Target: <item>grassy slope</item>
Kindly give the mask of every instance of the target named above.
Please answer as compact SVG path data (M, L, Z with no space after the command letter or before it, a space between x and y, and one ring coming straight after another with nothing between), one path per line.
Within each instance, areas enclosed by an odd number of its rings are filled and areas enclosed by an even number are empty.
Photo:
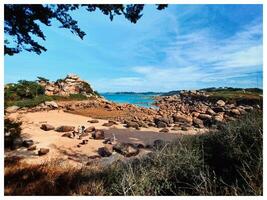
M5 195L12 195L91 195L262 195L263 191L262 180L263 161L262 152L262 136L263 132L262 111L257 111L249 114L238 120L227 125L219 131L200 136L183 136L178 140L170 144L159 146L156 151L152 156L126 164L118 164L102 170L85 167L80 170L68 167L62 167L58 164L53 162L42 165L31 165L19 164L13 159L5 159Z
M31 99L27 99L15 101L5 101L5 107L11 106L15 105L21 107L33 107L45 102L46 101L54 101L52 100L61 101L67 101L78 100L76 101L91 99L81 94L72 94L69 96L56 96L58 95L51 96L43 95L37 96Z

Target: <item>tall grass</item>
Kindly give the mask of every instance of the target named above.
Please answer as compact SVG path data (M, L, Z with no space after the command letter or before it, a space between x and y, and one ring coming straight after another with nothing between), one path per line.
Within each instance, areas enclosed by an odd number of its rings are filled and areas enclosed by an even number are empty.
M253 112L236 121L224 126L218 131L199 136L182 136L176 141L155 147L155 153L140 159L136 159L126 164L120 162L104 169L94 169L86 167L79 169L58 167L61 165L50 163L39 166L27 166L24 164L18 164L5 165L5 193L8 195L14 194L27 195L35 194L36 195L103 195L262 195L263 191L263 164L262 149L263 145L262 114L261 112Z

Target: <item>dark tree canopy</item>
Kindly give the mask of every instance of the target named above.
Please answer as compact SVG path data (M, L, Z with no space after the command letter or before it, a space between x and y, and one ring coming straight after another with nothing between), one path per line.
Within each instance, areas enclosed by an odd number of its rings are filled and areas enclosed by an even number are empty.
M51 21L54 19L60 22L60 28L69 29L72 33L77 35L79 38L83 39L86 34L77 25L78 22L71 17L70 12L78 9L82 7L86 9L88 12L92 12L98 9L105 15L109 16L112 21L115 15L123 15L128 20L133 23L136 23L142 16L142 12L144 8L144 4L132 4L128 5L118 4L84 4L80 5L72 4L63 4L45 5L31 4L27 5L23 4L5 4L4 9L4 33L9 36L4 40L4 51L5 55L14 55L24 50L40 54L47 49L34 40L32 36L34 36L45 40L45 36L39 25L41 23L47 26L51 26ZM156 5L158 10L164 9L168 5L162 4L160 5Z

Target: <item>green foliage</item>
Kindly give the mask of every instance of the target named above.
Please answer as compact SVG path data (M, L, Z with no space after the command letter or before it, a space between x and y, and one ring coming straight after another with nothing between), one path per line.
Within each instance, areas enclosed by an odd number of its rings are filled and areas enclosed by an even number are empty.
M95 89L94 93L97 97L101 97L101 96Z
M6 87L5 88L4 94L6 102L7 101L14 101L18 100L25 99L33 98L39 95L43 95L45 90L44 89L42 86L37 83L33 81L20 80L17 84L10 84Z
M9 35L12 39L5 39L4 46L4 51L5 55L14 55L24 50L38 54L40 54L47 49L34 40L32 36L36 36L40 39L45 40L45 35L40 27L40 23L47 26L50 26L52 21L57 21L61 24L60 28L68 29L80 38L83 39L86 33L77 26L78 22L72 18L69 12L76 10L80 8L85 8L88 12L92 12L98 9L105 15L109 15L111 21L115 15L123 15L128 20L133 23L135 23L142 17L142 13L144 6L143 4L132 4L128 5L120 4L84 4L80 5L74 4L48 4L44 5L40 4L4 4L4 18L5 24L4 30L5 34ZM157 9L161 10L168 6L163 4L161 5L157 5ZM26 19L28 20L21 20Z
M85 82L81 83L84 84L82 86L83 90L87 93L93 93L94 92L89 83Z
M41 96L37 96L31 99L26 99L14 102L12 102L12 105L15 105L21 107L33 107L45 102L46 101L52 101L53 99L52 97L44 95L39 95Z
M48 82L49 82L49 79L47 79L43 77L38 76L37 78L41 81Z

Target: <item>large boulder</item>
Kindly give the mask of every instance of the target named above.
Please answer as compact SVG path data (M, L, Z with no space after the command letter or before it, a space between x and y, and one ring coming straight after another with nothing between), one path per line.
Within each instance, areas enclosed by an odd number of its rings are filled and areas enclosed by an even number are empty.
M33 140L24 140L22 144L23 146L28 148L29 147L33 145L34 144Z
M210 108L208 108L206 112L206 114L213 115L217 114L215 113L217 112L213 112L215 111Z
M170 121L168 118L162 117L156 117L155 119L154 117L154 122L158 128L164 128L168 126Z
M47 107L48 106L52 108L58 108L58 104L54 101L47 101L44 103Z
M224 113L223 112L221 113L217 113L217 114L213 116L213 120L218 123L219 123L223 122L224 118Z
M221 107L225 106L225 102L223 100L219 100L216 102L216 106L217 105Z
M170 131L169 130L168 128L164 128L159 131L160 132L166 133Z
M39 152L38 150L38 154L39 156L46 155L49 151L49 149L47 148L40 148Z
M133 128L138 129L139 128L139 124L137 122L129 121L130 122L126 122L126 127L129 128Z
M87 122L92 123L99 123L99 120L93 119L92 120L88 120Z
M234 108L235 109L231 109L230 113L233 115L241 115L240 111L238 109Z
M14 113L21 107L15 106L9 106L11 107L8 107L4 110L8 113Z
M96 130L94 126L91 126L87 128L83 131L86 133L89 133L95 131Z
M100 140L105 139L104 132L104 130L95 130L92 134L93 139L98 140Z
M198 118L194 118L193 121L193 125L198 128L204 128L204 124L202 120Z
M181 122L191 124L192 122L192 117L182 114L177 114L173 116L173 117L174 122Z
M125 157L129 157L137 155L139 153L139 149L135 147L134 146L134 145L126 143L118 143L113 146L114 151L115 151L125 156Z
M45 131L55 130L54 129L56 128L54 126L47 124L42 124L40 128Z
M203 120L211 120L212 118L212 116L207 114L201 114L197 117Z
M55 131L60 132L70 132L75 130L75 127L74 126L70 126L62 125L64 126L60 126L55 129Z

